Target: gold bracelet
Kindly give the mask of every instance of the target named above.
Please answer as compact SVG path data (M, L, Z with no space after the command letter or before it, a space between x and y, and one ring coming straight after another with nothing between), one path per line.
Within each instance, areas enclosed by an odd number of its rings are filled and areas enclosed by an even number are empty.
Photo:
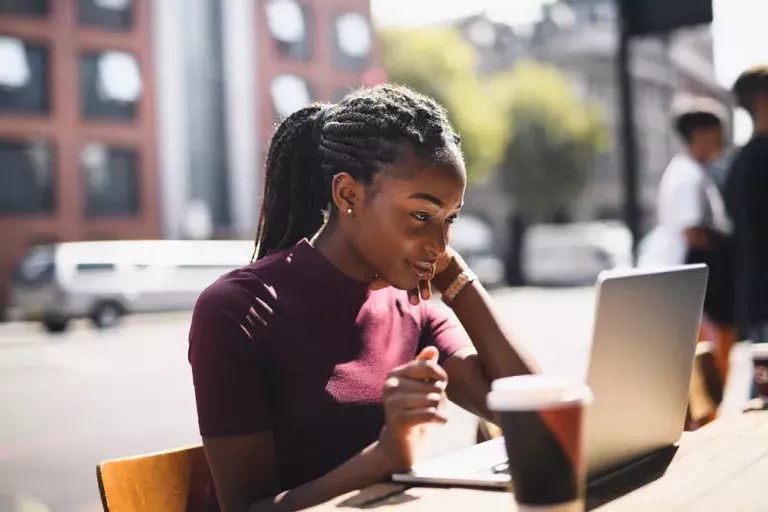
M450 305L459 293L470 283L478 279L477 275L469 269L463 271L458 275L447 289L443 292L442 297L443 300L446 304Z

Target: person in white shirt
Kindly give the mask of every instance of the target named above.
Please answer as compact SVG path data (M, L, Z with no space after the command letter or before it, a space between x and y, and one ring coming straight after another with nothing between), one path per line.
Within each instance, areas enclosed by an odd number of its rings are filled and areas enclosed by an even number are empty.
M726 233L729 229L723 201L718 188L713 179L706 173L706 167L719 156L723 148L723 136L722 123L717 115L709 112L688 111L676 117L675 124L676 130L686 145L686 150L672 158L661 179L658 192L658 225L669 237L670 248L665 257L669 265L685 264L689 248L706 248L709 242L708 229Z
M716 105L706 100L698 100L674 118L675 129L685 145L685 150L671 160L660 181L658 193L658 224L656 236L664 240L663 263L669 265L692 263L705 263L709 265L710 273L704 309L706 322L713 328L717 359L724 385L729 365L729 354L736 337L733 314L733 296L734 290L732 252L729 222L720 190L705 169L723 152L724 140L722 115Z

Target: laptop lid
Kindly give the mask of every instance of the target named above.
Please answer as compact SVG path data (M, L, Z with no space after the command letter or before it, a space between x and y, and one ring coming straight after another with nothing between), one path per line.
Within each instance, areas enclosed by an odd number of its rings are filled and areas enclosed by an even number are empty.
M707 280L708 270L705 265L692 265L656 271L638 270L602 273L598 280L593 339L587 380L595 396L595 402L587 409L585 437L589 479L595 482L614 470L635 463L674 444L682 435L692 369ZM509 481L508 474L496 470L507 458L502 438L474 446L417 464L410 472L393 475L393 480L400 482L491 487L503 488Z
M683 432L692 369L709 269L704 265L687 265L668 269L652 270L609 271L601 274L597 284L597 303L593 333L593 342L587 380L596 398L586 414L586 438L588 469L590 475L606 472L676 442Z

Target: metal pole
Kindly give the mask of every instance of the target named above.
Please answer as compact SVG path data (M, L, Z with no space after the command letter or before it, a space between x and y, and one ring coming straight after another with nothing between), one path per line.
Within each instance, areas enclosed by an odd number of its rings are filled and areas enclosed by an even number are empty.
M625 222L632 235L632 242L633 264L637 263L637 249L640 238L640 211L638 201L638 156L637 143L635 135L635 126L632 81L630 67L630 50L631 36L628 29L628 17L627 0L618 0L618 5L620 10L619 43L617 61L620 96L621 128L621 138L624 178L623 184L624 198L624 210Z

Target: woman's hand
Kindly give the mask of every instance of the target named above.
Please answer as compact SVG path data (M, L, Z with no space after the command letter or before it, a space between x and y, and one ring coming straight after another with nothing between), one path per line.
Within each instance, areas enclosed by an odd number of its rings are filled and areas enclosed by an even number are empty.
M421 300L429 300L432 296L432 285L434 284L438 290L442 290L449 285L458 276L460 272L467 268L466 264L456 251L448 247L444 254L440 257L436 263L431 277L427 280L423 280L414 288L408 291L409 302L413 305L418 305ZM382 279L376 278L370 283L369 288L372 290L377 290L388 287L390 284Z
M433 284L438 290L443 290L450 285L453 281L467 266L459 254L449 246L444 254L439 258L435 266L433 275L430 279L421 281L418 286L409 292L409 299L412 305L416 305L422 300L429 300L432 296L432 288Z
M444 424L447 420L440 408L445 399L445 390L447 383L447 373L437 364L438 352L435 347L427 347L411 362L394 369L384 383L383 398L386 422L380 436L378 445L392 465L392 472L409 469L414 464L418 449L426 432L425 426L429 424Z

